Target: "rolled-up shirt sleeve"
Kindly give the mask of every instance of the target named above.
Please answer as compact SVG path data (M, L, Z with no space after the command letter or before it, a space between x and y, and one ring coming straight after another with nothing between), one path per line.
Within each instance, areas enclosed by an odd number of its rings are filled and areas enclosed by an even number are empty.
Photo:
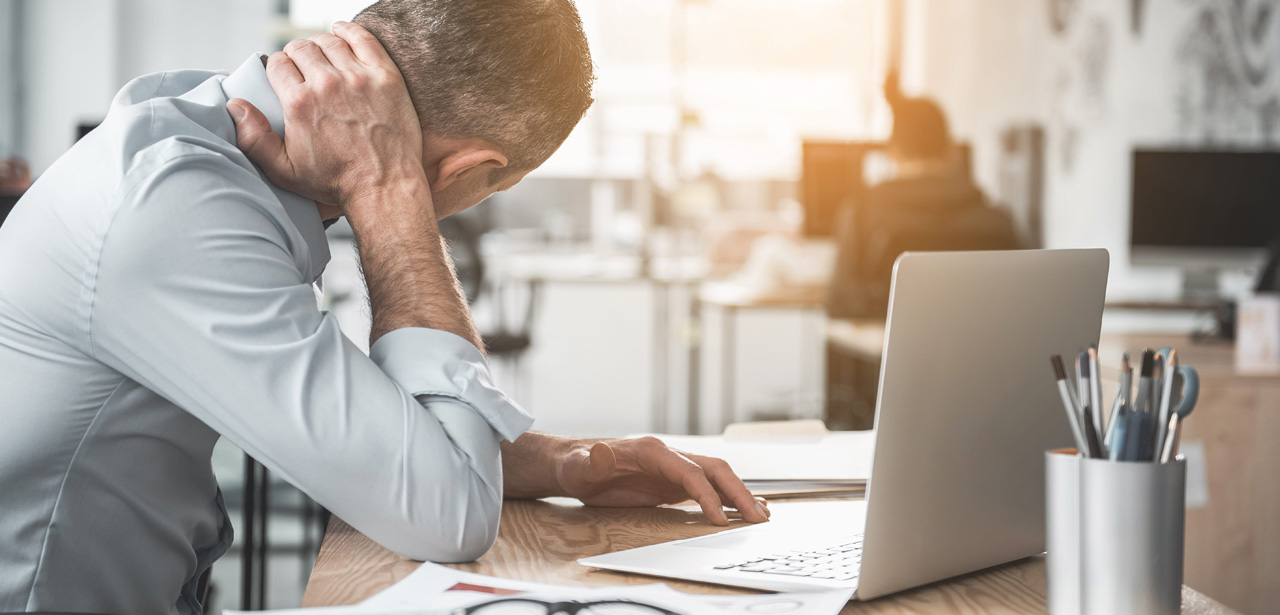
M531 425L531 417L493 385L483 355L463 338L441 331L413 328L394 330L376 341L367 357L344 336L333 316L318 309L306 272L306 246L271 193L251 172L220 156L191 153L175 156L155 168L129 173L85 291L90 295L85 321L95 357L195 416L372 539L410 558L438 561L469 561L484 553L494 542L503 494L499 440L516 438Z
M406 327L389 332L377 340L370 349L370 358L391 378L413 396L444 396L468 403L506 440L512 441L531 427L533 419L493 383L484 357L471 343L449 332L425 328Z

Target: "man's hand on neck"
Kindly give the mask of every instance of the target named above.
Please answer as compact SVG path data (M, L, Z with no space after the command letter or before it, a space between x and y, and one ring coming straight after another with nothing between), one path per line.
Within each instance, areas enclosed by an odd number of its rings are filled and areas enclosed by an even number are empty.
M238 144L276 185L316 200L318 211L324 220L345 214L354 230L361 268L369 291L372 316L371 345L387 332L404 327L421 327L446 331L467 339L483 353L483 344L471 321L469 311L437 227L431 190L422 164L422 129L399 71L375 38L357 24L338 24L334 35L324 34L292 42L268 59L267 76L281 100L288 129L285 141L273 132L264 116L245 101L233 100L227 106L236 122Z

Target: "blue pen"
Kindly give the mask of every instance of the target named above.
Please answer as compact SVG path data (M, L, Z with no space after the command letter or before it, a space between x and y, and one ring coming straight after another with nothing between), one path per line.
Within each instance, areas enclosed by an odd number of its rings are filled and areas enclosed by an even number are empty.
M1126 461L1147 461L1143 456L1144 452L1149 453L1143 449L1149 448L1144 442L1149 436L1153 423L1149 414L1135 409L1126 415L1126 424L1117 429L1124 429L1124 449L1119 460Z
M1110 454L1111 448L1116 441L1115 436L1115 431L1120 422L1121 413L1129 406L1129 391L1132 372L1128 353L1123 353L1121 371L1119 377L1119 388L1110 414L1107 421L1106 433L1103 439L1104 445L1108 452L1108 458L1112 458Z
M1110 461L1124 461L1127 441L1127 435L1131 412L1126 406L1121 405L1116 414L1111 417L1107 446L1109 454Z

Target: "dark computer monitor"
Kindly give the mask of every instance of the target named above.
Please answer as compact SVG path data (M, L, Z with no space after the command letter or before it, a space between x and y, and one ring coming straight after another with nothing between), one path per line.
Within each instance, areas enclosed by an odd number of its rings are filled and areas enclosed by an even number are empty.
M1216 290L1218 271L1225 268L1242 268L1258 265L1266 255L1267 248L1280 233L1280 151L1134 150L1130 240L1133 264L1172 266L1184 269L1184 289L1189 294L1213 294Z

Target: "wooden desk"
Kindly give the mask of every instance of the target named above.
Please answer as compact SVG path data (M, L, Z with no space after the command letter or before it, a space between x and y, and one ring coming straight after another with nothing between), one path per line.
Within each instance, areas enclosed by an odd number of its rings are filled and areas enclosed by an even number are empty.
M578 586L603 586L654 582L653 578L594 570L575 563L578 558L612 551L712 533L720 529L704 521L700 514L676 508L610 509L583 507L565 499L554 502L506 502L498 540L494 548L477 562L453 566L463 570L506 578ZM980 614L1045 613L1045 570L1042 558L1033 558L868 602L851 602L840 612L844 614L895 614L957 612ZM303 606L343 605L361 601L412 572L419 565L379 546L335 517L327 532L303 600ZM1183 587L1183 613L1218 615L1233 612L1196 591ZM708 585L673 581L669 584L683 591L706 593L733 593L737 590ZM772 503L775 511L789 502Z

